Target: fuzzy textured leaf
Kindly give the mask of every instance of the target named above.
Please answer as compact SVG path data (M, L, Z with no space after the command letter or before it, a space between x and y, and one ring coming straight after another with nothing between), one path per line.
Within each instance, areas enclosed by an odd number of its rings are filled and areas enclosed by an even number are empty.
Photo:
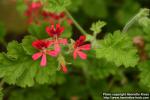
M95 33L97 33L101 32L101 28L105 26L107 24L103 21L99 21L101 20L97 21L96 23L93 23L90 29Z
M45 30L45 27L49 25L49 23L41 23L43 24L39 26L34 23L32 23L28 29L29 33L34 36L38 38L48 38L49 37Z
M132 43L132 41L129 36L125 34L121 34L121 32L120 31L116 31L116 32L113 33L115 34L109 34L104 38L105 39L99 42L99 47L100 48L96 49L96 54L97 58L106 58L106 60L113 62L118 66L123 65L126 67L132 66L132 67L136 65L138 61L137 51L134 47Z
M37 51L32 47L33 46L28 44L31 44L33 44L31 43L37 39L38 38L36 38L32 36L26 36L22 41L22 45L27 54L31 55Z
M15 84L19 86L24 87L29 86L29 87L34 85L35 83L42 84L47 83L53 81L52 79L51 81L51 76L56 74L57 68L56 61L55 63L54 58L50 57L51 56L47 57L49 62L46 67L42 68L41 69L39 62L40 64L40 59L37 61L33 61L30 53L28 52L32 51L30 45L32 44L29 42L31 38L32 39L30 36L26 37L22 44L20 44L15 41L11 43L8 44L8 50L7 54L3 53L0 54L0 78L3 78L5 82L6 82L9 84ZM11 58L15 58L15 60L13 59ZM23 46L21 45L24 44ZM27 51L28 50L30 51Z
M83 61L79 59L75 60L77 61L72 61L74 66L82 68L85 74L87 74L87 75L92 77L97 80L100 79L106 78L107 77L112 74L116 74L115 73L117 69L116 65L114 63L106 61L105 59L96 59L95 57L95 53L94 51L90 51L89 53L88 51L88 59L84 61Z

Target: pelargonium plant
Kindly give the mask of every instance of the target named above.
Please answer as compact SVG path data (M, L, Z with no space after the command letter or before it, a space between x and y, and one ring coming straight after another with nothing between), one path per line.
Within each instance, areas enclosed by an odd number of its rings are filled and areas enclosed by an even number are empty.
M107 92L123 92L130 91L131 93L136 91L145 92L149 92L150 83L149 62L150 41L149 40L150 10L146 8L141 9L137 14L129 19L125 15L129 16L133 13L132 9L136 9L137 5L135 5L128 7L132 0L130 1L124 1L124 6L115 12L111 11L111 18L107 19L108 15L107 9L121 3L119 2L110 7L109 3L113 3L113 0L108 2L107 0L35 0L13 0L13 3L17 3L17 8L21 13L28 28L23 35L17 38L23 37L21 42L16 41L6 42L7 34L0 23L0 42L7 49L0 53L0 76L1 80L0 85L0 100L4 99L5 100L101 100ZM98 20L97 22L93 22L89 29L89 24L94 20L96 20L100 18L109 21L108 25L105 21ZM132 8L131 11L127 12L127 8ZM121 28L114 31L116 27ZM115 32L108 33L109 30ZM126 19L128 19L127 23L125 24ZM113 24L116 19L117 23Z

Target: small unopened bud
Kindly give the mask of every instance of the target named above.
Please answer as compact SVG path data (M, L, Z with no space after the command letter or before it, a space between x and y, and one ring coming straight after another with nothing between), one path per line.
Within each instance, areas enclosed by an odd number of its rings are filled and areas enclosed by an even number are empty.
M133 38L133 43L140 48L144 48L145 45L144 40L141 36L137 36Z

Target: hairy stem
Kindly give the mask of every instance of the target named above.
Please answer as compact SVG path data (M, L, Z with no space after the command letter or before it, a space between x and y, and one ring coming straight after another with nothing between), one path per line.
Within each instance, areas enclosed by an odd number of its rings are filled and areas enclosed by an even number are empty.
M131 17L131 21L130 19L124 27L122 32L124 33L128 31L128 30L134 23L140 19L140 18L145 17L149 15L149 9L145 9L147 8L140 10L140 12L136 14L132 19Z
M73 22L74 24L79 30L82 34L86 35L87 33L79 24L72 16L69 12L70 11L65 10L65 11L68 16Z
M139 15L138 14L136 15L130 20L128 22L123 29L122 33L123 31L123 33L127 32L130 27L135 23Z

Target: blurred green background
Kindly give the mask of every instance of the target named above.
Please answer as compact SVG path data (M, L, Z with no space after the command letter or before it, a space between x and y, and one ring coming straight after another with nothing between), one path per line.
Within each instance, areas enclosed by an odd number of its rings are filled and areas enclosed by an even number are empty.
M140 8L150 8L150 1L148 0L72 0L72 5L69 7L68 8L71 12L75 18L83 27L85 29L88 31L93 21L94 22L98 20L98 19L106 21L108 23L104 30L103 29L104 33L113 31L117 29L122 29L126 22L139 11ZM18 33L21 34L25 33L27 28L27 24L24 16L21 15L16 9L16 0L0 0L0 8L1 6L0 13L1 11L0 18L0 23L4 24L5 28L7 29L7 33L11 34L15 34L14 35Z

